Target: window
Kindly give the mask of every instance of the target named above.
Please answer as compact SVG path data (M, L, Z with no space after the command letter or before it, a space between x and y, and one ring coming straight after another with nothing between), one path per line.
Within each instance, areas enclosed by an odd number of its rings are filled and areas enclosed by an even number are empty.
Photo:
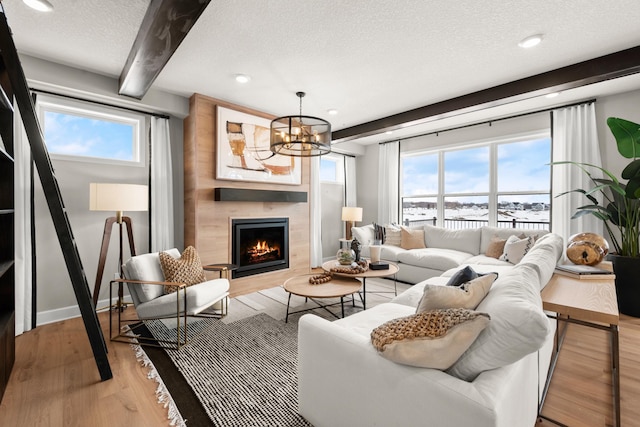
M320 157L320 182L328 182L344 184L344 158L341 156L333 156L331 154Z
M402 153L401 166L402 222L408 225L439 224L452 228L473 228L487 224L505 227L548 228L550 215L550 177L551 139L545 133L487 143L465 148L453 148L422 152Z
M116 164L123 164L144 166L143 150L145 119L144 115L127 112L90 103L49 96L41 95L38 99L38 110L46 145L52 158Z

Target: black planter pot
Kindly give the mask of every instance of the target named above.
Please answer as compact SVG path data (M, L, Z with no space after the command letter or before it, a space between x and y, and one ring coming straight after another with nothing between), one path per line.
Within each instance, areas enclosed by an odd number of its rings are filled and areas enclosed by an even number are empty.
M608 254L607 259L612 262L614 272L616 277L615 282L619 312L623 314L635 317L640 317L640 258L636 257L631 257Z

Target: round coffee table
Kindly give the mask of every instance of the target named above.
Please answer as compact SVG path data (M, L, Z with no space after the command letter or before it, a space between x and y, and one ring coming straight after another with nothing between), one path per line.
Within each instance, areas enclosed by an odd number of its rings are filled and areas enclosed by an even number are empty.
M362 278L362 295L363 309L366 309L366 279L369 277L375 277L382 278L392 276L394 276L394 292L397 296L397 292L395 276L399 270L398 266L392 262L388 262L390 268L383 270L375 270L369 269L362 273L354 274L332 272L333 276L358 278ZM338 261L334 259L326 262L322 265L322 269L327 272L330 272L333 267L345 267L340 265Z
M285 322L288 322L288 316L292 314L309 311L319 308L323 308L337 318L339 317L326 308L339 304L337 303L324 305L315 300L317 298L335 298L340 297L340 303L342 311L342 317L344 317L344 297L358 292L361 287L361 282L354 278L340 277L333 276L331 281L317 285L309 283L309 278L318 274L307 274L289 278L283 285L284 290L289 293ZM291 296L292 294L304 297L311 300L319 306L294 312L289 312Z

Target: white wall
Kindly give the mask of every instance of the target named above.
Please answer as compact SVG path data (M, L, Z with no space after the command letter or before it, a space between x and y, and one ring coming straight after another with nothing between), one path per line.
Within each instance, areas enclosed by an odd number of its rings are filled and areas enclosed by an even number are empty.
M171 115L170 123L173 164L174 194L174 229L176 246L182 249L184 244L183 181L183 126L182 119L188 115L189 103L187 98L152 89L141 101L117 95L117 79L65 66L25 55L21 55L20 59L30 87L84 99ZM52 162L90 289L93 290L105 219L112 214L105 212L89 211L89 182L120 182L148 184L148 160L145 167L127 167L52 159ZM36 176L35 216L36 230L37 307L38 325L79 315L77 303L39 180ZM138 253L148 252L149 226L149 212L126 212L132 219L136 249ZM100 295L102 300L108 297L108 283L117 270L118 230L114 225ZM128 245L125 239L125 259L128 255Z
M640 90L630 92L606 97L599 98L596 103L596 112L600 150L604 168L611 172L620 179L620 175L625 166L629 163L630 159L626 159L619 154L615 140L606 123L607 117L619 117L636 123L640 123Z

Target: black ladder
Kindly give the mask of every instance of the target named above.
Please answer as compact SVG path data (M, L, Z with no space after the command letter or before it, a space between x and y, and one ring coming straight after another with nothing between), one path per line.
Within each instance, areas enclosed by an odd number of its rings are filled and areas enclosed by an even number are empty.
M104 338L92 300L89 287L55 175L38 121L27 83L11 34L3 9L0 13L0 54L4 63L15 98L22 117L23 124L31 147L32 156L37 169L69 274L100 375L102 381L111 379L113 376L107 356L107 350Z

